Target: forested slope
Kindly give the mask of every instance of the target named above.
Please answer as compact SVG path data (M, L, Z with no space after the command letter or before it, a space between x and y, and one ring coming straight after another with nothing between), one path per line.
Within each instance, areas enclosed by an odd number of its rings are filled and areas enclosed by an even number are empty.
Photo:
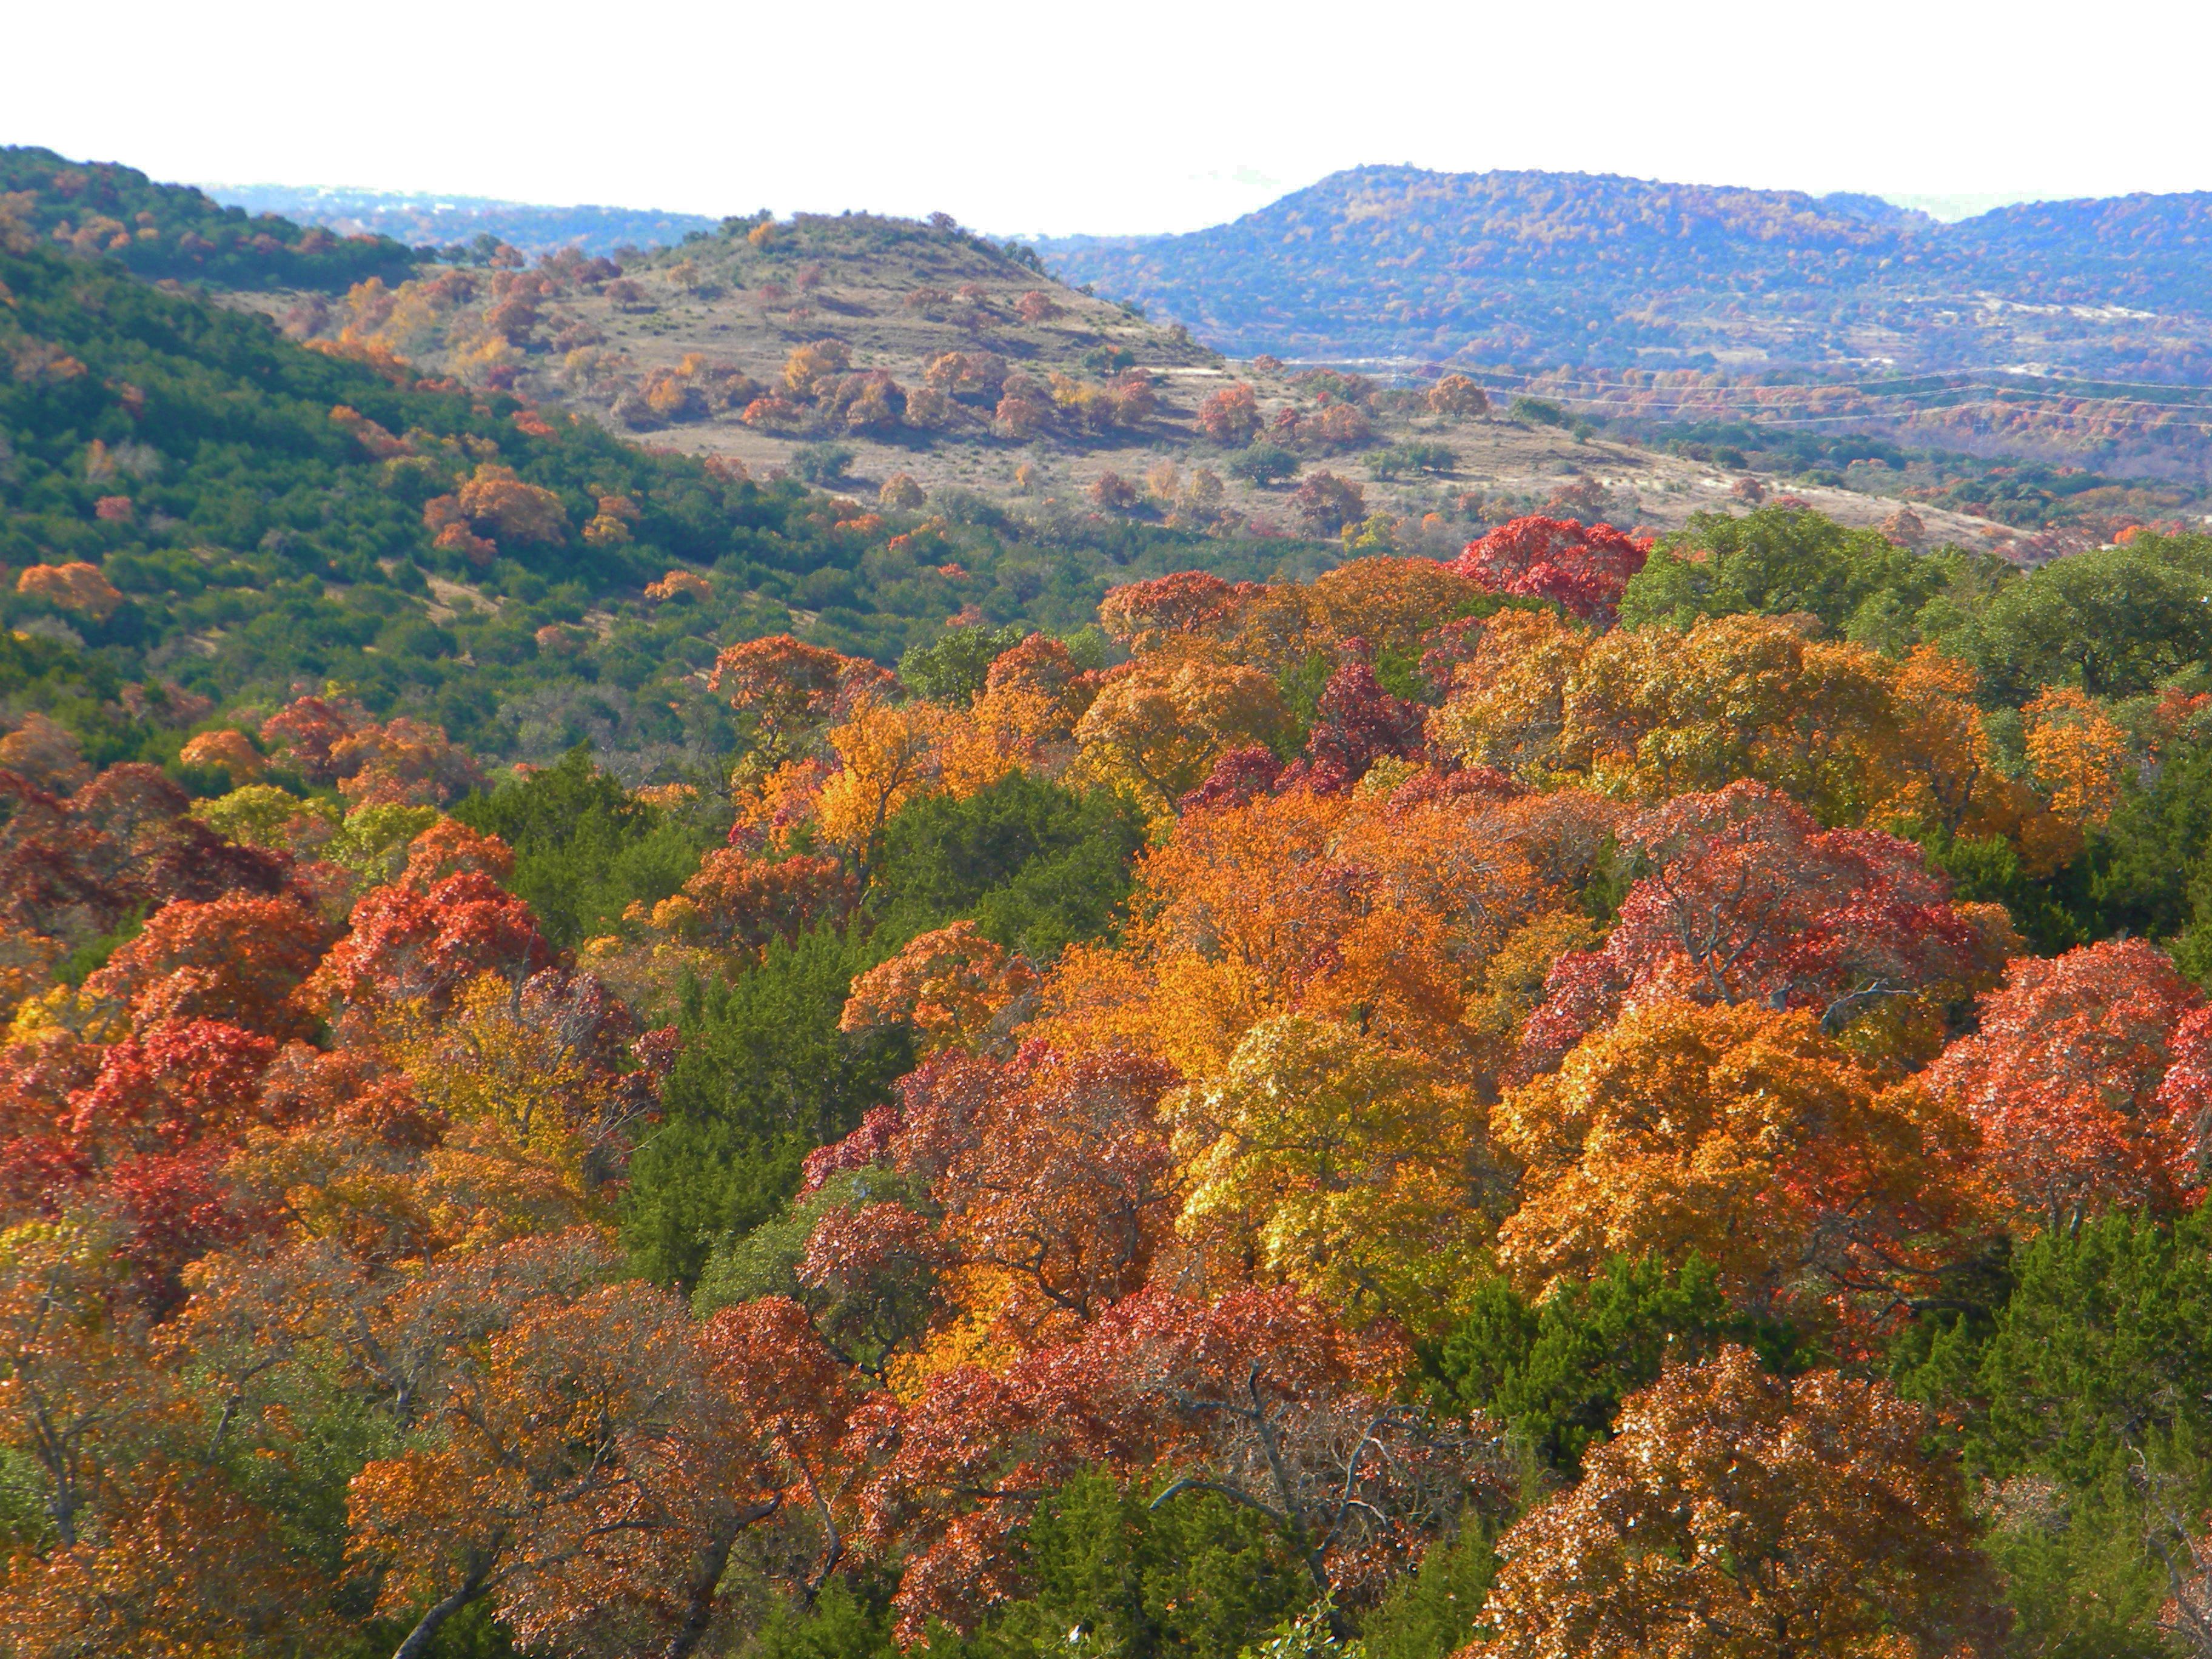
M223 207L191 186L157 183L140 171L116 163L79 163L36 147L0 147L0 224L82 254L105 254L146 277L198 281L234 288L341 288L374 276L397 278L413 259L407 247L384 235L368 234L340 236L266 212L250 216L240 207Z

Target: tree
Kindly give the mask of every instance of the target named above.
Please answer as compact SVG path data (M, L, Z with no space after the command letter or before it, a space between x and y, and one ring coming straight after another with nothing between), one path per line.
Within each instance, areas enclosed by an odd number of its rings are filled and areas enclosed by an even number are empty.
M1297 477L1302 465L1295 453L1283 445L1264 440L1252 443L1231 458L1223 469L1231 477L1261 488Z
M1413 1063L1343 1025L1291 1014L1261 1022L1243 1036L1224 1074L1173 1095L1164 1112L1188 1186L1178 1230L1227 1262L1249 1261L1263 1275L1365 1313L1387 1312L1416 1326L1434 1322L1463 1283L1483 1230L1483 1118L1468 1090L1441 1085Z
M1464 374L1449 374L1441 377L1427 393L1426 402L1431 413L1454 417L1478 417L1488 415L1491 404L1486 392L1477 383Z
M1995 1500L1985 1546L2008 1576L2022 1641L2046 1651L2153 1656L2172 1651L2158 1626L2173 1585L2156 1545L2168 1505L2189 1516L2204 1475L2199 1448L2212 1425L2212 1252L2206 1251L2206 1214L2201 1208L2172 1221L2117 1212L2086 1220L2078 1232L2041 1231L2017 1243L2004 1267L2008 1290L1990 1310L1930 1310L1899 1351L1918 1362L1899 1371L1899 1388L1956 1420L1966 1469Z
M1493 765L1536 784L1577 779L1632 799L1659 799L1692 790L1718 790L1747 777L1789 791L1828 823L1859 823L1897 797L1902 782L1891 760L1902 717L1891 688L1896 668L1869 647L1811 640L1792 622L1746 615L1699 621L1686 636L1665 629L1587 633L1547 616L1508 610L1487 618L1472 656L1456 665L1453 696L1434 720L1438 742L1468 764Z
M1589 1283L1570 1280L1533 1305L1502 1278L1483 1282L1468 1298L1468 1312L1444 1342L1439 1368L1466 1408L1488 1413L1522 1437L1544 1464L1571 1478L1579 1475L1586 1451L1609 1438L1623 1399L1658 1379L1666 1365L1709 1360L1725 1341L1752 1347L1776 1371L1800 1358L1789 1325L1750 1318L1733 1307L1711 1265L1693 1255L1678 1270L1665 1269L1656 1260L1615 1257Z
M43 600L57 608L85 615L95 622L104 622L122 602L123 595L106 579L97 566L82 561L71 561L58 565L39 563L25 568L17 579L16 592L26 597Z
M1298 485L1292 497L1298 511L1311 529L1321 534L1334 534L1349 525L1358 524L1365 515L1365 497L1361 486L1323 470L1308 476Z
M194 1019L162 1022L106 1048L91 1085L72 1097L66 1127L71 1138L103 1162L118 1163L138 1153L174 1152L206 1137L234 1135L256 1121L259 1078L276 1049L274 1042L219 1021Z
M1698 617L1751 611L1776 617L1803 612L1816 617L1828 632L1862 640L1891 622L1902 626L1910 644L1922 610L1968 575L1975 562L1954 552L1925 556L1895 544L1876 530L1847 528L1819 514L1771 504L1739 517L1714 513L1697 514L1682 531L1665 538L1631 577L1620 606L1624 623L1639 628L1665 623L1686 631Z
M860 1539L872 1549L908 1543L895 1607L901 1641L916 1640L936 1618L957 1630L973 1627L976 1610L1026 1588L1014 1538L1052 1488L1088 1464L1166 1479L1155 1506L1209 1492L1261 1516L1323 1595L1342 1607L1370 1601L1470 1504L1492 1506L1502 1497L1496 1449L1480 1432L1387 1401L1386 1393L1406 1356L1386 1340L1348 1338L1322 1310L1286 1291L1237 1292L1208 1304L1150 1291L1122 1301L1073 1341L1025 1355L997 1373L967 1365L946 1371L905 1409L879 1396L854 1421L893 1455L860 1492Z
M943 786L941 743L946 730L942 711L929 703L893 704L870 693L861 695L853 704L848 720L830 730L826 739L842 765L824 781L816 804L817 817L824 838L844 851L862 872L873 867L886 824L905 805Z
M965 708L984 690L994 663L1030 638L1037 640L1040 651L1059 644L1044 635L1030 634L1017 623L998 628L979 625L949 628L933 644L910 646L899 660L899 680L916 696L956 708Z
M566 511L556 492L520 480L511 468L482 462L457 493L458 507L465 516L510 541L558 547L567 543L569 526Z
M402 716L381 726L362 725L337 738L331 747L330 764L342 793L352 805L430 804L443 805L483 787L483 777L472 756L450 740L442 728Z
M1284 772L1276 787L1303 787L1325 792L1347 787L1361 780L1378 759L1411 759L1425 748L1425 709L1384 691L1375 675L1367 643L1356 635L1339 647L1340 665L1322 688L1304 755Z
M96 1540L118 1480L148 1449L142 1438L167 1410L168 1392L132 1346L119 1310L112 1305L112 1271L99 1231L76 1221L21 1224L0 1235L0 1436L45 1530L63 1551Z
M1572 520L1532 517L1514 520L1468 545L1451 568L1491 592L1556 600L1577 617L1609 622L1618 609L1625 586L1644 566L1650 544L1635 540L1605 524L1585 526Z
M76 1659L94 1654L126 1653L146 1659L194 1659L214 1651L245 1659L283 1659L307 1644L331 1639L313 1571L283 1547L266 1512L226 1486L220 1477L151 1459L137 1474L127 1503L118 1504L98 1541L72 1541L36 1555L18 1554L0 1588L0 1617L6 1620L11 1654L21 1659Z
M250 783L260 776L266 764L245 734L230 727L201 733L186 743L179 752L179 760L185 766L224 771L234 785Z
M2049 796L2052 812L2063 822L2077 826L2101 825L2110 818L2122 795L2124 770L2131 760L2129 742L2118 726L2084 693L2069 687L2048 687L2024 707L2025 746L2030 770Z
M1548 977L1546 1002L1524 1032L1524 1063L1539 1067L1622 1008L1671 997L1720 1006L1804 1009L1832 1035L1862 1024L1870 1041L1923 1048L1940 1037L1942 1004L1989 981L2014 941L2001 908L1952 902L1946 878L1926 871L1919 848L1876 831L1820 830L1808 813L1765 786L1744 781L1717 793L1685 795L1624 823L1620 841L1650 871L1632 886L1601 950L1563 956Z
M799 398L812 398L823 380L848 373L851 365L849 348L835 339L823 339L796 346L788 355L781 374L786 387Z
M729 647L717 656L708 687L728 696L732 708L754 719L756 744L771 763L790 758L799 743L820 724L848 710L856 698L879 687L890 677L876 665L781 635Z
M1185 571L1116 586L1108 592L1099 608L1099 623L1108 634L1139 656L1155 651L1177 635L1194 634L1224 641L1234 632L1241 609L1262 592L1258 583L1231 583L1206 572Z
M127 1007L131 1025L140 1031L161 1021L222 1017L234 1024L278 1037L303 1034L310 1018L295 994L319 961L327 936L325 924L289 894L274 899L236 895L202 903L179 900L166 905L84 982L84 994L94 999L115 999Z
M1212 392L1200 404L1194 418L1199 429L1210 441L1224 447L1239 447L1249 442L1261 428L1262 419L1251 386L1239 383Z
M2123 696L2148 691L2168 676L2212 654L2212 614L2208 614L2206 575L2185 542L2145 538L2126 547L2093 550L2053 561L2020 580L2001 585L1961 637L1996 693L2022 702L2041 685L2069 683L2092 696Z
M660 1096L661 1123L630 1157L624 1200L623 1235L640 1270L659 1280L691 1279L719 1235L745 1231L768 1219L798 1186L805 1154L855 1128L867 1111L888 1101L891 1082L912 1067L909 1036L902 1029L848 1036L837 1028L854 978L879 958L882 951L849 933L819 928L802 933L794 945L770 944L758 965L731 981L703 984L682 1006L683 1046Z
M1107 682L1075 729L1085 769L1098 781L1130 790L1152 811L1163 813L1203 780L1219 755L1244 743L1279 738L1288 720L1275 682L1255 670L1197 659L1141 660Z
M1615 1255L1682 1266L1693 1254L1711 1263L1733 1299L1753 1313L1820 1312L1832 1297L1846 1317L1887 1318L1943 1262L1944 1233L1967 1226L1972 1127L1912 1084L1887 1086L1820 1035L1810 1016L1747 1006L1710 1007L1662 1001L1636 1008L1572 1049L1558 1072L1510 1091L1492 1114L1492 1133L1524 1166L1521 1206L1500 1227L1498 1255L1518 1284L1537 1291L1595 1273Z
M978 1342L1018 1352L1065 1339L1143 1286L1173 1224L1178 1186L1157 1104L1175 1079L1161 1063L1116 1051L1066 1056L1033 1042L1002 1062L952 1052L937 1056L902 1083L899 1114L867 1121L846 1141L809 1159L809 1182L883 1163L918 1186L923 1213L895 1201L845 1206L825 1213L809 1240L799 1278L812 1286L853 1285L888 1250L927 1264L944 1275L936 1340L921 1364L940 1369Z
M2176 1057L2178 1028L2204 1003L2160 951L2138 939L2082 946L2052 960L2022 957L2008 964L2002 985L1978 999L1977 1030L1950 1044L1923 1076L1928 1086L1956 1102L1981 1127L1987 1172L2018 1212L2053 1231L2076 1231L2087 1216L2116 1206L2171 1214L2193 1200L2200 1186L2203 1103L2186 1086L2163 1087Z
M394 1659L418 1659L453 1613L488 1597L520 1640L545 1645L606 1626L680 1659L706 1635L731 1547L738 1534L774 1516L781 1506L781 1471L769 1463L746 1401L731 1399L678 1304L649 1289L630 1284L526 1308L490 1340L484 1364L458 1370L441 1412L441 1437L400 1456L370 1462L351 1482L352 1555L382 1570L381 1608L415 1619Z
M275 750L289 752L310 783L334 785L341 776L333 757L341 740L369 722L368 711L347 698L331 699L306 696L295 700L264 722L259 733L263 742Z
M1788 1659L1808 1654L1997 1655L2008 1630L1996 1576L1976 1549L1957 1474L1921 1455L1922 1414L1885 1386L1817 1371L1791 1382L1764 1373L1749 1351L1732 1346L1704 1364L1676 1367L1624 1405L1617 1437L1589 1455L1582 1482L1516 1523L1498 1544L1504 1562L1483 1610L1490 1633L1466 1650L1472 1659Z
M1100 475L1092 482L1087 492L1095 504L1108 511L1124 512L1134 510L1141 498L1136 486L1115 472L1107 471Z
M963 921L915 938L895 956L856 978L839 1024L842 1030L866 1031L902 1023L915 1029L923 1054L945 1044L970 1044L981 1038L1003 1010L1034 993L1037 975L1030 965L981 935L973 921Z
M778 939L788 944L811 925L840 922L857 902L860 884L836 859L797 854L774 860L756 856L736 846L710 850L678 895L653 907L649 921L655 929L725 949L756 951Z
M462 987L486 973L500 974L516 984L551 959L528 908L479 871L447 877L425 890L404 884L376 888L355 905L349 933L330 951L307 985L307 994L334 1011L349 1006L394 1005L419 999L433 1012L443 1008Z

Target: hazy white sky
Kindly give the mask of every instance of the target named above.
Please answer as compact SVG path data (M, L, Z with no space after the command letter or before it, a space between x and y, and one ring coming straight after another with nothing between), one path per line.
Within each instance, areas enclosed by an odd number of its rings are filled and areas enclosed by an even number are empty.
M2212 45L2212 6L2111 0L2094 7L1954 0L1583 0L1583 3L1126 0L1094 7L969 0L694 3L690 0L605 0L527 7L471 0L396 0L344 8L281 0L113 0L85 9L19 3L2 12L9 56L48 72L9 74L0 103L0 142L42 143L76 158L125 161L163 179L351 185L704 212L941 209L996 233L1182 230L1230 218L1340 167L1363 162L1607 171L1676 180L1927 196L2043 197L2212 188L2212 151L2193 78Z

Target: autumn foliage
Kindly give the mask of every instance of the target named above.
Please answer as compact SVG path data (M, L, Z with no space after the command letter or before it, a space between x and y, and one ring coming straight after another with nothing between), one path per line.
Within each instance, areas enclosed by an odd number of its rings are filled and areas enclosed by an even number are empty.
M2010 697L1932 645L1889 652L1786 616L1620 624L1644 546L1602 526L1519 520L1452 560L1353 556L1309 583L1154 574L1111 591L1084 633L992 626L987 601L889 668L808 638L726 636L704 674L733 746L638 789L579 756L499 781L441 729L331 687L176 725L177 764L94 766L95 742L48 715L17 720L0 754L0 1466L9 1495L0 1645L27 1656L441 1652L485 1641L556 1656L1019 1649L1134 1630L1133 1650L1500 1658L1812 1654L1995 1659L2026 1572L2082 1534L2017 1529L2050 1492L2139 1508L2129 1553L2187 1444L2188 1388L2008 1381L2098 1361L2028 1323L2131 1249L2129 1366L2178 1365L2198 1303L2152 1277L2197 1272L2212 1040L2196 945L2090 935L2064 896L2123 879L2104 850L2160 778L2189 776L2185 688L2148 710L2057 685ZM434 506L457 544L619 546L641 509L609 491L581 521L550 491L487 465ZM967 351L931 365L931 391L978 413L1085 420L1083 399ZM865 415L869 387L825 340L792 351L783 392ZM1249 387L1208 400L1224 444L1257 430ZM651 603L684 608L709 584L656 557ZM2026 1443L2042 1485L1966 1481ZM1305 384L1349 416L1376 392L1340 375ZM888 527L842 500L820 510L855 545ZM1480 392L1445 379L1434 412L1479 415ZM2174 1553L2176 1621L2201 1593ZM2178 1553L2198 1523L2152 1520Z

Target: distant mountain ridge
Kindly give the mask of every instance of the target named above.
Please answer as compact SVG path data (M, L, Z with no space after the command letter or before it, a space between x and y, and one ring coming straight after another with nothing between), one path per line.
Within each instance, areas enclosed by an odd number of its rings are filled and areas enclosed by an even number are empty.
M413 247L465 246L487 234L534 256L570 246L586 255L607 255L622 247L647 248L679 243L688 234L714 231L721 221L702 215L594 205L544 205L444 193L382 191L356 189L264 185L210 185L205 188L216 200L255 212L273 212L344 234L366 233L389 236Z
M2079 372L2191 380L2212 361L2212 192L2016 204L1951 225L1874 198L1662 183L1612 175L1518 172L1448 174L1407 167L1361 167L1336 173L1229 224L1177 236L1050 239L1040 246L1066 276L1183 321L1209 343L1237 355L1401 357L1603 368L1890 367L1914 371L2038 361ZM2039 317L2005 307L2057 307Z

